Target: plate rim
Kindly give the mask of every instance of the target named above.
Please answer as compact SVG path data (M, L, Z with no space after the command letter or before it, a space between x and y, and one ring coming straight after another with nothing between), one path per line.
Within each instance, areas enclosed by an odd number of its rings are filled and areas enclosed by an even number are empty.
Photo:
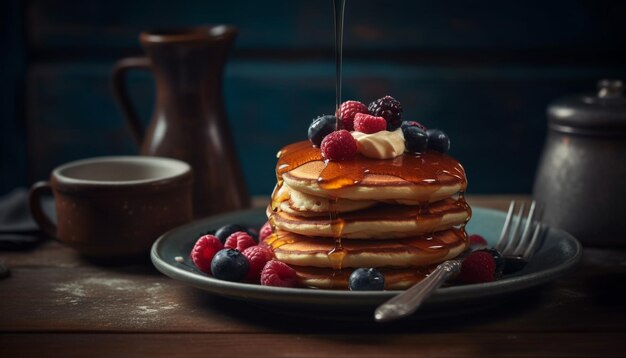
M306 288L290 288L263 286L256 284L225 281L217 279L178 267L166 261L159 253L159 248L176 233L208 221L216 221L233 216L249 215L265 211L261 208L256 208L230 212L196 220L166 232L157 239L152 246L150 252L151 261L158 271L169 277L211 293L238 299L254 298L264 301L268 301L278 298L288 301L301 299L326 301L331 300L344 300L348 297L358 301L377 302L382 302L398 294L402 290L366 291L330 290ZM475 299L487 296L493 296L523 290L544 284L566 274L575 267L582 257L582 244L568 232L552 227L547 227L561 234L565 240L569 241L575 250L574 255L558 265L539 271L486 283L445 287L437 289L427 302L432 304L448 302L458 300L461 295L463 299ZM505 215L503 211L477 206L472 208L495 215Z

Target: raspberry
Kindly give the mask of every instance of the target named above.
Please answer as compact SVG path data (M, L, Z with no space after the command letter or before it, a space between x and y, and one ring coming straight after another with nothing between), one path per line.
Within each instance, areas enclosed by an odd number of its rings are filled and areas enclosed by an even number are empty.
M268 220L261 228L259 234L259 242L262 242L269 236L273 233L272 230L272 229L270 224Z
M495 267L495 271L496 277L501 276L503 272L505 267L506 261L505 257L496 249L494 248L484 248L479 251L483 251L489 253L493 258L496 266Z
M368 108L362 103L358 101L351 100L342 103L339 108L336 115L338 115L341 120L341 125L343 129L350 131L354 130L353 124L355 117L355 115L359 113L368 114Z
M224 248L223 245L219 239L213 235L204 235L198 239L193 248L190 255L193 262L200 271L207 273L211 273L211 262L213 258L216 253Z
M474 247L481 248L486 247L488 244L486 240L480 235L477 235L476 234L469 236L469 238L470 246L474 248Z
M260 278L261 272L267 262L273 259L274 255L272 249L268 247L263 245L264 246L253 246L249 247L242 252L244 256L248 259L249 263L249 269L246 276L246 281L258 283Z
M357 131L368 134L374 133L385 130L387 126L387 121L382 117L376 117L368 114L356 113L354 120L354 129Z
M379 117L383 117L387 122L387 130L392 131L396 129L401 126L403 109L399 101L390 96L385 96L370 103L368 107L369 112L373 115Z
M232 234L225 240L224 248L227 248L239 250L241 252L247 248L251 246L255 246L256 242L254 240L247 232L240 231Z
M331 133L324 138L321 144L322 155L329 160L341 160L348 159L356 155L357 151L357 142L347 130L340 130Z
M295 270L290 267L286 264L282 262L274 260L271 260L266 263L261 273L260 281L262 285L268 286L287 287L295 287L297 283L297 276Z
M492 255L484 251L477 251L472 253L463 261L459 275L457 277L460 282L468 284L488 282L494 281L495 275L496 264Z

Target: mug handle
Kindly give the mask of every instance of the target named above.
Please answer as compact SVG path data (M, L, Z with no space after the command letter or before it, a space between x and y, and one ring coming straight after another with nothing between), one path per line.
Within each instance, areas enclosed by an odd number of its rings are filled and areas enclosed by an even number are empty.
M133 134L135 141L139 146L143 140L143 130L142 125L136 110L131 100L127 90L126 73L132 69L150 69L150 60L146 57L130 57L119 60L114 67L111 76L113 93L118 104Z
M46 181L39 181L32 186L29 193L29 204L32 217L44 233L52 237L57 238L57 227L42 209L41 202L42 195L46 193L52 193L50 182Z

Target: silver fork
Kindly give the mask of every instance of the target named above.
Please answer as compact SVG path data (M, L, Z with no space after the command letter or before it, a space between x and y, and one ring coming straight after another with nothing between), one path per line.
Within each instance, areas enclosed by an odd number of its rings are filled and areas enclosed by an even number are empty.
M514 215L516 204L514 200L510 204L500 237L495 247L506 259L507 263L511 262L520 268L532 258L539 244L543 227L540 222L541 214L536 201L532 202L526 218L524 218L525 206L523 202L520 206L517 215ZM381 305L375 310L374 317L376 321L382 322L389 321L404 317L414 313L424 300L428 297L448 279L459 272L464 257L445 261L437 266L429 276L405 291L395 296Z

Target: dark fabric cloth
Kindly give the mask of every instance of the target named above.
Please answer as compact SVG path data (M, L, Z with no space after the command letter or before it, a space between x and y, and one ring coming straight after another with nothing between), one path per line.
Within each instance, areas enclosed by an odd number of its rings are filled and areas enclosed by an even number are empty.
M39 230L38 226L31 216L28 201L28 190L24 188L17 188L0 198L0 250L12 250L29 249L45 239L45 235ZM42 204L44 210L53 220L55 219L53 198L49 198L44 200Z

